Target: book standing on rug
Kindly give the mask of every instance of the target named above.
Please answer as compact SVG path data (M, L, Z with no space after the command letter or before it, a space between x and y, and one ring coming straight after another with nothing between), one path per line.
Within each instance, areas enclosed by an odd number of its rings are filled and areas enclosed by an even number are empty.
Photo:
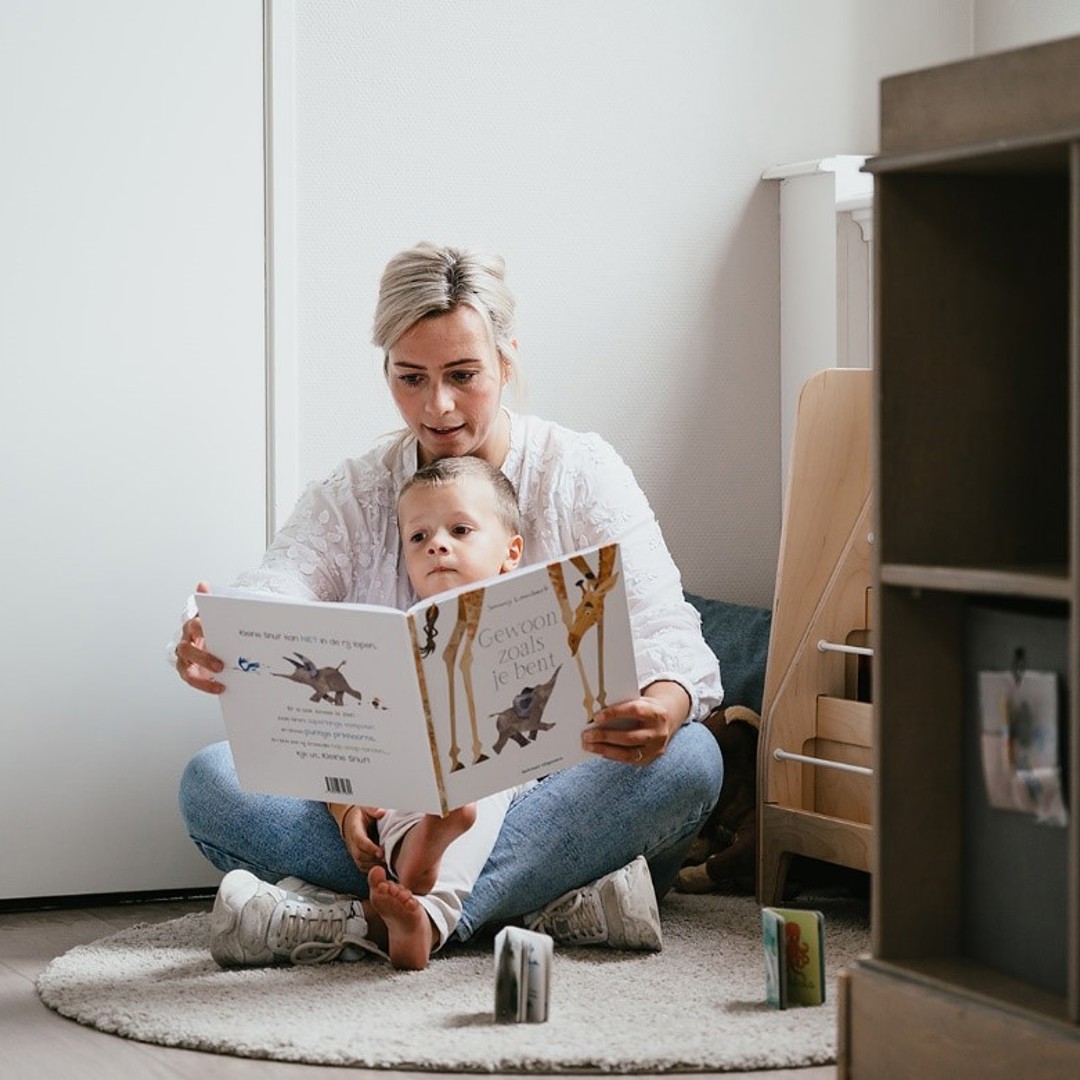
M208 649L224 661L220 703L241 786L247 790L318 800L397 806L444 814L458 806L585 760L580 734L596 710L639 695L619 544L607 544L545 564L530 566L424 600L406 611L370 605L308 601L217 587L196 597Z
M776 1007L784 1010L790 1005L816 1005L825 1002L824 916L818 911L787 908L763 907L762 912L766 978L766 1001Z
M495 939L495 1019L497 1023L542 1022L547 1021L550 995L551 970L553 962L554 942L549 935L511 926L500 930Z

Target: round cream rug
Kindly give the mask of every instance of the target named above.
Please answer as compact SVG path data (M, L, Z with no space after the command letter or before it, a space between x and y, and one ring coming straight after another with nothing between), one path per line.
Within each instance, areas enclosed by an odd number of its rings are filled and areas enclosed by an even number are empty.
M207 913L132 928L61 955L38 977L38 991L46 1005L83 1024L145 1042L242 1056L321 1064L412 1070L492 1072L603 1072L736 1071L828 1064L836 1060L835 974L870 947L865 903L823 899L813 904L825 914L828 997L824 1005L779 1011L765 1004L761 912L751 897L672 895L662 902L664 951L652 955L595 948L556 948L548 1022L537 1024L495 1024L492 939L455 947L435 958L425 972L396 972L375 958L309 967L221 970L209 956Z

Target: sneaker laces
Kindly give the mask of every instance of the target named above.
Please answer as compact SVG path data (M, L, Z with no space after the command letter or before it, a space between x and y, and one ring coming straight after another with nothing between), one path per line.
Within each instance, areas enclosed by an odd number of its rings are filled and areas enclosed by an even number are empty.
M332 961L350 949L356 949L371 953L389 960L389 956L368 939L349 934L343 934L338 938L330 942L316 941L304 941L295 946L290 954L290 960L295 965L307 965L323 963Z
M358 902L318 904L301 899L288 898L281 903L272 918L267 935L268 945L279 955L287 954L294 964L307 964L327 962L339 956L350 946L382 956L387 955L361 935L367 930L367 923ZM350 925L361 933L349 933Z
M581 889L573 892L553 902L527 921L527 928L549 933L559 941L566 944L586 944L605 941L608 933L607 922L599 899L592 890Z

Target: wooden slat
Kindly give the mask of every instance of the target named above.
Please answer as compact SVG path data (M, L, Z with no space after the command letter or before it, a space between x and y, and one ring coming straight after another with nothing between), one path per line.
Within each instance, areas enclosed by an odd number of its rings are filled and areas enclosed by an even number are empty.
M872 746L873 707L868 703L822 695L817 699L816 738L868 748Z
M861 870L870 870L871 826L807 811L771 805L761 807L763 831L768 838L769 845L776 850L789 852L796 851L806 856Z

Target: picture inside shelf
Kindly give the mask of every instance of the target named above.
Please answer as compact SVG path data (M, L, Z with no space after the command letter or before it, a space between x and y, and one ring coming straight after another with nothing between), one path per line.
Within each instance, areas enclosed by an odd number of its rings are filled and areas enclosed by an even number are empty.
M1040 823L1061 826L1067 823L1062 787L1062 765L1059 735L1059 687L1056 673L1049 671L1030 671L1024 667L1024 651L1018 648L1012 670L979 672L979 692L983 773L989 804L996 808L1030 814Z
M1070 801L1063 720L1068 714L1069 606L1007 597L981 597L965 602L965 708L963 771L963 871L962 946L965 957L1055 994L1065 994L1068 981L1067 958L1069 933L1068 829L1047 826L1040 818L1040 798L1031 796L1030 775L1037 767L1046 793L1056 787L1059 815L1065 819ZM1050 761L1057 759L1055 783L1049 780ZM993 795L996 790L1009 805L1002 807ZM1005 933L1006 927L1023 927L1023 933ZM996 750L996 760L987 762L988 749Z

